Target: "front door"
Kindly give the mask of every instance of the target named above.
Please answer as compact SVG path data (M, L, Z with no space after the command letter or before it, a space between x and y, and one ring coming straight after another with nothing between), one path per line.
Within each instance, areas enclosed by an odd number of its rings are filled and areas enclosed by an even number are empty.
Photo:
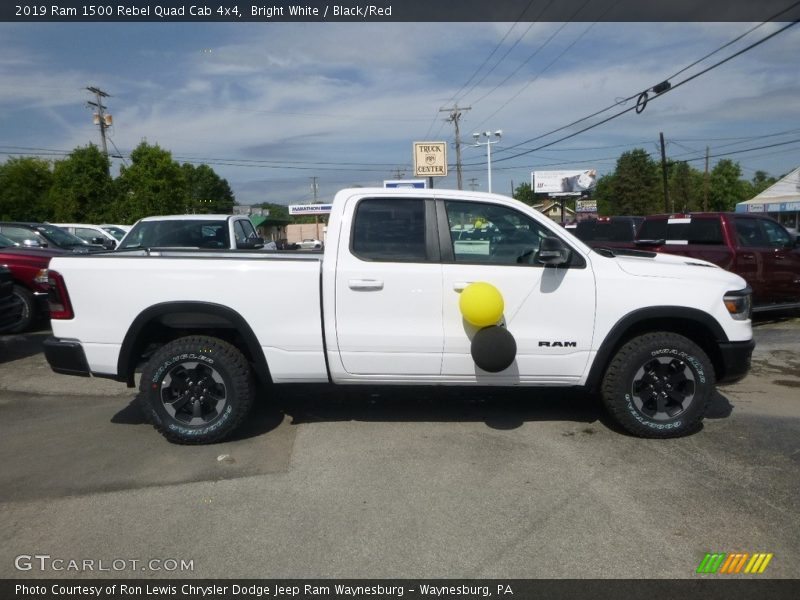
M446 224L440 223L440 236L451 238L442 241L443 283L444 350L442 372L444 377L489 383L493 381L512 384L521 381L563 384L577 382L587 367L594 329L595 287L593 272L587 261L573 248L574 259L570 266L547 267L535 261L541 240L554 234L550 229L530 216L508 206L446 200L438 207L446 216ZM459 295L467 284L479 281L489 282L499 290L504 300L503 324L513 336L517 345L516 360L509 368L498 373L487 373L476 366L471 353L471 340L478 329L463 320L459 307Z

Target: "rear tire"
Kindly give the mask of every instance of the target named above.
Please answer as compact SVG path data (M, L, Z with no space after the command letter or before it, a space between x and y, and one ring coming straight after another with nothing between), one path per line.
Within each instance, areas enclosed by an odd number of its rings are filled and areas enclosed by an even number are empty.
M160 348L149 360L142 372L138 401L148 421L170 442L185 444L207 444L222 441L241 424L251 409L255 394L251 370L247 361L240 351L230 344L217 338L202 336L192 336L177 339Z
M20 333L29 329L36 318L36 309L33 295L26 287L14 284L12 293L21 304L21 314L19 319L15 325L8 330L9 333Z
M680 437L698 430L712 398L715 387L715 374L710 360L700 347L684 336L667 332L655 332L633 338L620 348L609 364L602 385L602 400L611 417L628 432L640 437L659 438Z

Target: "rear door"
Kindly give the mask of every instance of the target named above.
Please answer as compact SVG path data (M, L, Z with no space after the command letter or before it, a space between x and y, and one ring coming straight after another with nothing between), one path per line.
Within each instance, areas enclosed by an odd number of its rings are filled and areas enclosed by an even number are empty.
M351 232L350 239L339 240L335 280L336 343L344 370L355 378L377 376L399 379L438 376L440 372L443 341L442 320L442 272L435 229L435 208L431 199L394 197L355 198L349 201L357 204L346 207L342 230Z
M769 256L765 261L765 281L769 298L779 302L800 300L800 250L794 247L794 241L786 230L778 223L769 219L762 218L758 220L763 228L766 239L770 249Z

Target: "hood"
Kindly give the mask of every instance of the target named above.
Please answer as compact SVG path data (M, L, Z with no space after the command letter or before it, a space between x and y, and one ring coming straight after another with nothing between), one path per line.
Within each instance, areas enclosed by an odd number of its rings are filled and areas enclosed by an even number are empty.
M621 270L633 276L666 278L683 280L692 279L707 281L716 281L730 285L732 289L740 289L746 286L745 280L736 274L729 272L710 262L698 259L667 254L643 252L639 255L618 255L613 258Z

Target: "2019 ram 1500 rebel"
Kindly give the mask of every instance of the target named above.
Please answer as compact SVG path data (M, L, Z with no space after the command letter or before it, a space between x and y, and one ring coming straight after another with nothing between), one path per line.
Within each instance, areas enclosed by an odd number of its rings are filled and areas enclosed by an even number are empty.
M742 278L703 261L645 252L597 252L527 205L498 195L462 191L358 188L340 191L334 199L324 253L271 253L160 249L53 258L49 272L53 337L45 343L46 358L56 372L114 378L134 386L134 373L141 368L139 403L153 424L169 441L204 444L225 438L244 420L254 400L254 377L265 383L326 382L341 384L428 384L520 386L578 386L598 391L611 416L631 434L650 437L672 437L697 430L717 384L744 377L754 345L750 319L750 292ZM103 289L114 289L117 301L109 303Z

